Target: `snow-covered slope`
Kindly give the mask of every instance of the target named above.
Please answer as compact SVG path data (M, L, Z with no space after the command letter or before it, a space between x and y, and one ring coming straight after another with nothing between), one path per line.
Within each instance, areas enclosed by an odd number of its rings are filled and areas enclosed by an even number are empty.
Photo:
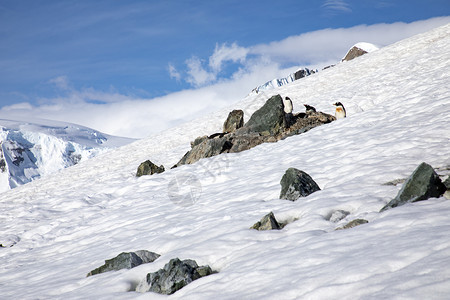
M88 159L113 148L132 142L134 140L106 135L92 129L73 124L39 119L31 120L22 120L17 119L0 119L0 193L24 184L39 177L53 173L59 170L76 164L81 161Z
M247 97L230 108L96 157L0 195L0 243L14 246L1 249L0 295L9 299L342 299L448 299L450 286L450 201L442 198L409 204L380 213L380 209L397 194L400 186L382 185L388 181L407 177L423 160L445 173L450 163L450 72L450 24L400 42L279 88ZM188 143L197 136L219 132L230 109L243 108L247 118L273 94L289 95L294 103L294 111L303 110L302 104L307 103L322 111L333 113L333 103L338 100L345 105L348 117L276 143L264 144L244 152L217 156L151 176L135 177L137 165L147 159L170 168L190 147ZM200 266L207 264L219 272L195 281L169 297L130 292L147 273L159 270L173 257L196 259ZM309 173L322 190L295 202L279 199L281 177L289 166ZM154 262L131 269L85 277L87 273L123 251L150 250L163 255ZM255 231L248 228L271 210L280 221L299 219L278 231ZM365 218L370 223L350 229L335 231L340 225L357 218ZM345 219L334 224L326 218L336 209L351 212ZM182 186L186 176L194 187Z

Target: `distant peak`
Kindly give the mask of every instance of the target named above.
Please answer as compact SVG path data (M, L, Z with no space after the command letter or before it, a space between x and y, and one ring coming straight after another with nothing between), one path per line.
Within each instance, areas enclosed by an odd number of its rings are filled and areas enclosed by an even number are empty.
M364 55L364 54L372 52L379 49L378 47L373 44L365 42L359 42L350 48L349 50L342 60L343 61L348 61L360 56Z

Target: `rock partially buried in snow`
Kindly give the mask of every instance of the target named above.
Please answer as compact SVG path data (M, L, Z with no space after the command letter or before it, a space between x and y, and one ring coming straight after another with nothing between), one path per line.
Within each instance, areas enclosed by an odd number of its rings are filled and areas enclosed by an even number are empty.
M350 212L342 210L336 210L329 214L329 215L326 219L331 222L336 223L340 221L346 217L346 216L350 214Z
M233 110L233 111L229 113L228 117L225 122L223 126L223 132L226 133L230 133L235 131L243 126L244 122L244 112L241 110Z
M301 197L305 197L315 192L320 190L320 188L314 180L307 173L302 171L295 168L289 168L285 173L282 178L280 183L281 187L280 199L284 199L294 201Z
M335 229L338 230L349 229L360 225L368 223L368 221L364 219L356 219L352 221L341 227Z
M149 160L146 161L140 164L137 170L136 176L139 177L145 175L152 175L156 173L161 173L165 171L165 169L163 165L159 166L159 167Z
M193 260L182 260L175 258L169 261L163 268L153 273L148 273L145 279L137 286L136 291L141 293L148 292L152 292L169 295L174 293L195 280L214 273L212 269L208 266L200 266Z
M260 231L265 230L274 230L272 229L278 230L282 228L283 227L279 224L274 215L273 212L271 212L265 216L259 221L253 225L250 229L255 229Z
M445 185L443 184L438 175L431 166L424 162L423 161L415 170L412 174L406 181L399 192L397 196L381 209L380 212L411 202L426 200L433 197L439 197L445 193L446 189Z
M87 277L98 274L110 271L114 271L124 269L130 269L145 263L149 263L154 261L161 256L160 255L146 250L141 250L133 252L124 252L113 258L108 260L105 260L105 264L100 267L95 269L87 274Z

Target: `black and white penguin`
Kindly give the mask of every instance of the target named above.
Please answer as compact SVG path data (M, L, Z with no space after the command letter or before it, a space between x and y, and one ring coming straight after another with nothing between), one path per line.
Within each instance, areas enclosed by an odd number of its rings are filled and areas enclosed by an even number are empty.
M346 117L346 111L342 103L340 102L335 102L337 103L332 104L336 106L335 115L336 119L341 119Z
M307 104L304 104L304 105L306 109L306 113L312 112L316 112L316 109L314 107Z
M287 114L291 114L293 110L293 107L291 99L289 97L285 97L285 99L283 101L284 108L284 112Z

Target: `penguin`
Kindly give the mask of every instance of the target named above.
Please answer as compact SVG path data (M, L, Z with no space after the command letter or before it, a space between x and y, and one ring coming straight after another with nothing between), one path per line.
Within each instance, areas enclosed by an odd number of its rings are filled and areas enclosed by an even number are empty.
M304 104L304 105L306 109L306 113L315 112L316 112L316 109L314 107L307 104Z
M332 104L336 106L335 115L336 119L341 119L346 117L346 111L342 103L340 102L335 102L337 103Z
M289 97L285 97L285 99L283 101L284 108L284 112L287 114L291 114L293 110L293 107L291 99Z

